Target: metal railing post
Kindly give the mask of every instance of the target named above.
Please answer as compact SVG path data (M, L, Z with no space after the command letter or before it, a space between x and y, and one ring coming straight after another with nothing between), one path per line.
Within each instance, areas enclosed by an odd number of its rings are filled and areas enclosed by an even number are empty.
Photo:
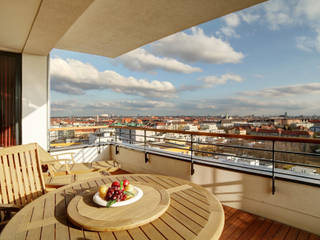
M146 130L144 130L144 150L146 150Z
M98 154L102 153L101 152L100 148L101 144L101 130L100 128L98 133L99 139L98 150Z
M275 142L273 139L272 144L272 193L274 196L275 192Z
M191 133L191 145L190 149L191 153L191 175L195 174L194 173L194 169L193 154L193 136Z
M130 128L129 131L129 143L132 144L132 132Z

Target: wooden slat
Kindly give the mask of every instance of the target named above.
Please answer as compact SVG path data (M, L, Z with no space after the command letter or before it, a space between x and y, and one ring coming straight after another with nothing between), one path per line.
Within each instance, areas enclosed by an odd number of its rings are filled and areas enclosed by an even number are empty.
M42 200L43 201L39 201L38 204L34 205L34 208L32 216L30 223L35 222L42 222L44 211L44 206L45 202ZM41 239L41 233L42 227L40 226L37 228L33 228L28 231L27 235L26 240L37 240Z
M235 215L231 224L224 228L223 234L222 235L220 239L222 240L227 239L238 239L240 235L241 235L246 231L250 224L252 224L256 218L256 217L253 216L247 213L239 211L237 215Z
M254 240L259 240L264 238L266 232L268 232L268 229L271 227L272 221L268 219L265 219L265 220L262 226L260 226L260 227L252 237L251 239Z
M259 217L257 217L252 223L248 229L247 227L247 231L243 232L244 233L240 235L241 240L242 239L251 239L251 238L263 223L264 221L264 219Z
M54 240L55 228L55 224L49 223L49 219L53 218L54 217L55 199L55 195L51 194L45 199L44 212L44 226L41 233L41 239L50 240Z
M29 152L25 152L26 167L28 179L29 181L31 191L31 195L32 199L35 199L38 195L37 193L36 195L35 181L33 172L31 159L30 154Z
M13 187L11 181L11 176L9 167L8 162L8 157L9 156L5 155L3 157L3 165L6 182L5 185L7 192L8 200L7 198L7 203L13 203L14 199L13 192Z
M31 194L31 190L30 185L29 178L27 174L27 170L25 154L26 153L22 152L20 154L19 152L20 161L22 172L23 184L25 193L25 197L28 203L29 202L30 202L32 198Z
M113 232L100 232L99 235L101 239L102 240L117 240L114 236Z
M15 153L13 158L14 160L16 171L17 179L18 183L19 195L21 202L22 205L25 205L26 203L25 192L25 188L24 188L21 168L20 161L18 153Z
M11 181L13 190L13 194L14 202L18 205L22 205L21 202L19 195L19 190L17 178L16 169L14 165L13 155L12 154L8 155L9 166L11 179Z
M166 239L170 240L174 240L183 239L183 237L176 232L171 228L160 218L152 222L152 223L155 227Z
M136 228L128 230L128 232L132 239L143 240L148 240L148 238L145 234L141 229L142 228Z
M297 238L299 234L299 230L293 227L292 226L289 230L289 231L284 239L286 240L297 239Z
M188 240L190 240L196 237L196 235L182 224L182 223L179 222L174 218L168 214L165 213L160 217L163 221L164 222L169 226L176 232L185 239Z
M0 203L5 204L9 203L8 202L8 199L6 187L5 176L3 162L3 156L0 156L0 192L1 190L0 199Z
M272 239L275 240L280 240L284 239L288 232L290 228L289 226L285 225L281 225L281 226L277 232Z
M195 221L193 219L189 218L185 215L172 207L169 207L166 213L170 215L176 219L178 221L183 224L189 229L195 233L197 234L201 231L202 227Z
M308 240L310 235L309 233L304 231L300 231L298 236L297 240Z
M153 224L148 224L141 226L141 230L147 235L149 239L156 240L165 240L165 237L155 228Z
M55 216L58 221L57 220L56 227L56 239L69 239L69 230L67 221L66 216L67 216L66 209L65 191L59 191L59 192L55 194Z
M41 185L40 178L37 165L37 157L35 151L30 151L32 167L33 173L32 171L35 184L36 194L38 196L42 195L42 189Z
M128 232L126 231L115 231L117 232L113 232L116 238L116 239L121 240L119 239L124 240L132 240Z
M74 240L83 239L84 236L83 231L82 229L76 228L70 223L69 227L70 239L76 239ZM67 207L69 203L74 196L81 191L81 186L79 185L75 185L72 189L69 189L68 193L66 190L65 200L66 198L66 207Z

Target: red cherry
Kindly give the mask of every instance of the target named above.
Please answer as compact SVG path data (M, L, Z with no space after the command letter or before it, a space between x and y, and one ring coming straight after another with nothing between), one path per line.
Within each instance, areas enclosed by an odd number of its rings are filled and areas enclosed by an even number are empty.
M123 181L123 186L126 187L129 183L130 182L126 179L124 180Z
M112 184L112 187L120 187L120 183L118 181L114 181Z

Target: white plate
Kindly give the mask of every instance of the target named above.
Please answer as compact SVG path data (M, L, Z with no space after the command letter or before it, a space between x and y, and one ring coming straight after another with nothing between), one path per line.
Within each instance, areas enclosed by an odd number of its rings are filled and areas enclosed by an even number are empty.
M135 196L127 200L123 201L117 202L111 205L110 207L118 207L128 205L137 201L143 196L143 191L139 188L135 186L133 187ZM93 197L93 201L97 204L101 206L107 207L107 201L101 198L99 194L99 192L97 192Z

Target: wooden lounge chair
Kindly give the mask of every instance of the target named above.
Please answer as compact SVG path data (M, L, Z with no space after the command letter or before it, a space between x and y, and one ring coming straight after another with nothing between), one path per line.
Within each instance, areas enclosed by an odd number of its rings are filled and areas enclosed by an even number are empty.
M81 174L85 174L98 171L102 171L111 172L115 171L119 169L112 161L98 161L90 163L76 163L74 157L74 153L72 152L68 153L64 153L52 155L47 152L39 146L41 163L42 165L47 167L48 171L47 171L49 176L54 177L64 175Z
M26 145L22 145L0 149L0 211L4 211L5 218L12 214L10 212L15 212L25 205L46 192L46 188L43 176L42 175L38 144L28 144Z

